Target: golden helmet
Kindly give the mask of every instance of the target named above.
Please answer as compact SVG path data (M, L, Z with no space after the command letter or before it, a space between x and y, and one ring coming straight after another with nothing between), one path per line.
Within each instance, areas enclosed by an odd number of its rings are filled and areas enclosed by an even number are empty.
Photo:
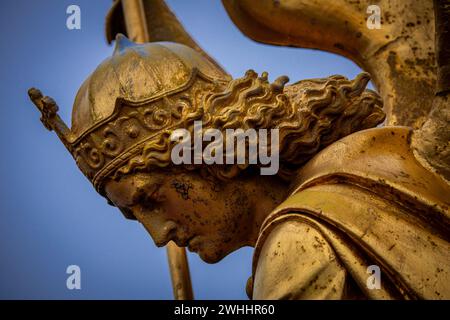
M98 191L102 193L102 181L123 165L126 161L140 152L144 143L162 131L167 130L180 124L182 120L179 115L184 104L172 101L183 99L183 92L195 90L207 90L219 84L224 84L232 79L198 52L182 44L166 42L155 42L143 44L135 44L122 35L118 35L113 55L100 64L82 85L76 96L72 112L72 125L70 130L57 114L58 107L51 97L44 97L39 90L33 88L29 90L30 98L42 113L41 120L47 129L54 130L75 159L80 169L93 184Z

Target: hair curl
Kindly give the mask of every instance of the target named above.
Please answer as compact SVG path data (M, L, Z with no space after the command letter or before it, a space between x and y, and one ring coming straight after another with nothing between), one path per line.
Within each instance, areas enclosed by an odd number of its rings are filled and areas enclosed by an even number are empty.
M183 128L193 132L194 121L202 120L203 131L212 128L221 130L230 129L279 129L279 151L280 169L277 175L289 181L296 170L323 148L345 136L357 131L373 127L381 123L385 118L380 97L376 92L365 89L370 77L368 73L361 73L353 81L339 75L334 75L327 78L303 80L288 86L284 85L290 80L285 76L279 77L273 83L269 83L266 71L260 76L252 70L248 70L244 77L230 81L226 86L219 86L207 92L196 90L177 101L171 101L182 105ZM171 151L175 143L170 140L170 135L173 130L165 130L144 145L141 154L129 160L127 164L117 170L115 177L136 171L142 171L171 166ZM246 153L246 164L200 165L184 165L188 170L200 169L222 180L236 177L241 172L254 165L248 164L248 153Z

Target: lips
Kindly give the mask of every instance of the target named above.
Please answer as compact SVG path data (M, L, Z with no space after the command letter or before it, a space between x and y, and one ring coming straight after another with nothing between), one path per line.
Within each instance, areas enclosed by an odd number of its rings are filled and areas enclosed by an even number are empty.
M191 252L197 252L199 248L200 241L199 237L195 237L191 239L188 244L188 250Z
M180 247L184 247L188 246L191 241L196 237L194 236L192 236L188 238L184 238L178 239L180 238L176 237L172 240Z

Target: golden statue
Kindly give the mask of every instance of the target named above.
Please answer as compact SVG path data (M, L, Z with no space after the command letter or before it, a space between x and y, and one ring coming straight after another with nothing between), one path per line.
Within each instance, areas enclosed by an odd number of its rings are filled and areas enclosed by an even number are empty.
M266 72L259 75L251 69L241 78L233 79L192 40L162 0L117 0L107 18L107 37L110 41L120 32L127 33L132 42L119 33L113 55L99 66L81 87L75 100L70 130L59 117L56 102L31 88L29 96L42 113L41 119L48 130L54 130L97 191L128 218L141 222L159 247L174 241L178 247L187 247L209 263L214 263L243 246L254 246L253 273L247 284L247 294L254 299L450 299L450 264L449 103L448 62L443 58L419 75L401 69L407 62L401 60L410 40L402 38L382 44L386 36L371 41L362 33L354 44L342 28L359 30L360 8L348 1L335 1L331 10L353 9L345 11L348 16L325 16L309 2L300 0L260 1L257 7L252 1L223 0L224 5L237 26L253 39L267 43L319 48L336 52L356 60L373 75L382 97L365 88L370 78L366 72L351 80L341 76L304 80L288 85L289 78L282 76L270 83ZM247 152L243 163L236 162L175 164L171 156L178 143L170 137L181 128L195 137L187 142L190 151L195 149L196 124L201 121L203 134L215 129L226 135L229 129L278 130L278 140L266 139L267 151L279 154L279 169L276 175L260 175L267 163L252 161L254 154ZM184 252L172 244L169 254L176 298L192 298ZM381 285L375 288L369 285L368 269L374 265L381 271ZM435 23L431 2L425 5L426 29ZM444 53L447 34L437 39L436 54L440 58ZM329 37L320 37L330 27L341 45L331 45ZM436 4L436 26L449 14ZM383 100L388 118L384 127L377 127L384 121ZM433 98L431 87L438 82L438 95ZM421 89L406 96L409 85ZM226 141L215 140L215 147L223 147ZM427 106L423 110L418 107L426 99ZM396 70L391 75L386 71L389 66ZM287 31L296 29L299 33L294 36ZM384 54L388 54L387 65L383 64ZM411 106L410 113L401 113ZM424 35L418 30L418 40Z

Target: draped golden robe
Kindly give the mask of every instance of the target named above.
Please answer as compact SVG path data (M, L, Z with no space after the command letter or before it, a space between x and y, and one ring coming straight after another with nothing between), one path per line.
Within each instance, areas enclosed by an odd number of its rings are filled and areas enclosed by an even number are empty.
M448 183L418 162L410 147L411 129L404 127L386 127L367 130L350 135L326 148L310 161L299 173L290 197L271 213L263 224L255 249L253 261L253 275L248 284L248 293L254 299L355 299L359 298L382 299L450 299L450 187ZM367 267L372 265L378 266L381 271L381 289L370 289L366 282L370 276Z

